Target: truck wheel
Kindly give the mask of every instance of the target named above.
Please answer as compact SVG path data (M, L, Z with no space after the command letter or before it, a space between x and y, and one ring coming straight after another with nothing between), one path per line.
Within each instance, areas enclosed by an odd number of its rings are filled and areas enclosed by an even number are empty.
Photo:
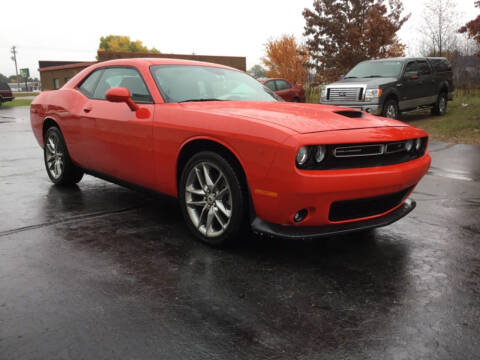
M393 99L388 99L385 103L383 107L382 114L383 117L385 117L393 119L400 119L400 114L397 101Z
M437 101L431 110L431 115L441 116L445 114L447 110L448 101L448 97L446 92L443 92L438 95Z

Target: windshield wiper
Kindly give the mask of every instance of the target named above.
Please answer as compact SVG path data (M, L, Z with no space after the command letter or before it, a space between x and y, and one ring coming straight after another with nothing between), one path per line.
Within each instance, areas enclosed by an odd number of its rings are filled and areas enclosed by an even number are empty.
M180 101L177 103L190 102L195 102L212 101L226 101L221 99L215 98L200 98L198 99L191 99Z
M363 78L375 78L382 77L384 76L376 75L369 75L371 76L366 76Z
M355 76L346 76L348 77L344 77L344 79L354 78L358 78Z

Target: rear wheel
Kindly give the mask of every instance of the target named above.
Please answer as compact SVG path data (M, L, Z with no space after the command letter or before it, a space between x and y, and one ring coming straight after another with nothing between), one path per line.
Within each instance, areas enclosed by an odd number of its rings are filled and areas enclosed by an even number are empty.
M46 132L44 138L44 160L47 173L52 182L56 185L63 186L73 185L79 182L82 178L84 174L82 170L75 165L71 160L62 134L58 127L52 125Z
M441 116L445 114L447 110L448 101L448 97L446 92L443 92L438 95L437 101L431 110L432 115L434 115Z
M396 100L394 99L390 99L385 102L385 103L383 107L382 114L383 117L385 117L393 119L400 119L400 114L398 104Z
M190 159L183 169L179 189L179 197L181 209L186 222L192 233L203 242L216 246L223 246L238 238L244 225L247 206L244 187L240 173L222 156L214 152L206 151L197 154Z

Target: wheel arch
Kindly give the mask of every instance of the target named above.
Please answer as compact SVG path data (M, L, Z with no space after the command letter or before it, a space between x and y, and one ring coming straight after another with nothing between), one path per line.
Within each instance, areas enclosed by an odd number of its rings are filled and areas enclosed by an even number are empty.
M44 119L42 126L42 139L44 139L46 131L51 127L53 126L57 127L61 131L60 127L57 121L55 120L51 117L48 117Z
M212 151L218 153L226 158L227 161L238 171L241 176L241 180L248 194L248 201L249 215L254 214L253 203L244 165L241 159L235 150L220 140L207 137L195 137L184 142L181 147L177 158L176 167L176 192L178 197L181 175L184 168L191 156L201 151Z

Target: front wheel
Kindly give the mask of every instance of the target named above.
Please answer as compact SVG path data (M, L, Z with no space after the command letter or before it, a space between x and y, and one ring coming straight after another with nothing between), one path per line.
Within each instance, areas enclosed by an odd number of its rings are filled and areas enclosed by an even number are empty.
M75 165L71 160L62 134L59 128L52 126L46 131L44 139L44 160L47 173L52 182L56 185L63 186L73 185L79 182L82 178L84 174L82 170Z
M197 154L191 158L183 169L179 189L179 197L181 209L186 222L192 233L202 241L210 245L221 246L228 244L238 237L245 222L246 206L245 190L238 169L234 168L229 161L217 153L209 151L205 151Z
M386 101L383 107L382 114L383 117L385 117L393 119L400 119L400 113L397 101L393 99L391 99Z

